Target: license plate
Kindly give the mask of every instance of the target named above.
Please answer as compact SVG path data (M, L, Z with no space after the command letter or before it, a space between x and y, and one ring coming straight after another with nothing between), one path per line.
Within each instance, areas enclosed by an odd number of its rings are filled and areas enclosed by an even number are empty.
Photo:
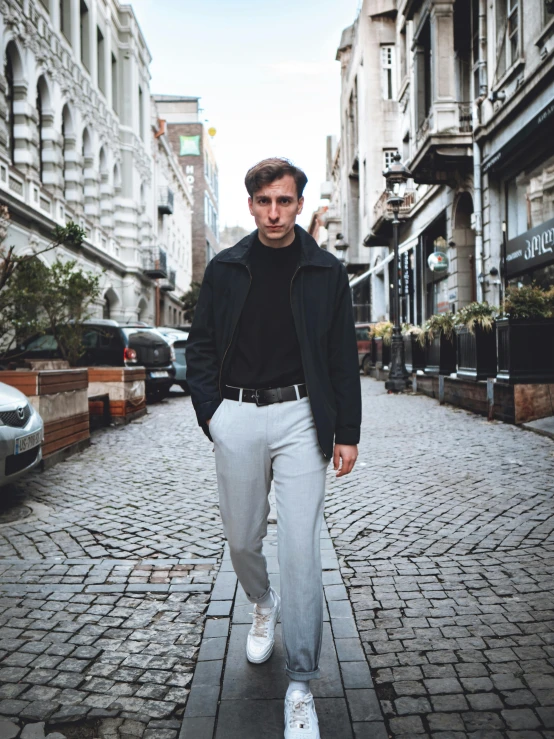
M151 378L164 378L168 377L168 372L166 371L152 371L150 374Z
M43 431L39 430L26 436L17 438L15 441L15 449L14 454L17 455L24 452L37 446L41 443L42 439L42 432Z

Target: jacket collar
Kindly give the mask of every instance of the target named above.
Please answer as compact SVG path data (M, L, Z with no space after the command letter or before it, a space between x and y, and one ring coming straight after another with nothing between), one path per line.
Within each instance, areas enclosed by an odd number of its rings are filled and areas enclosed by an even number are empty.
M295 235L300 238L301 252L299 266L331 267L331 265L324 252L317 244L311 235L298 225L295 225ZM258 233L257 229L244 238L234 246L225 251L218 259L219 262L238 263L248 266L250 251Z

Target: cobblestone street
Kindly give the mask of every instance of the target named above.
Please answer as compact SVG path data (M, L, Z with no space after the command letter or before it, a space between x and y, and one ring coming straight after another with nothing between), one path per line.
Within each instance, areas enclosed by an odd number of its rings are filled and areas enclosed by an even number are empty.
M447 407L422 396L388 396L379 382L363 377L364 418L359 460L353 474L337 482L330 470L326 512L328 526L389 734L396 739L431 737L435 739L554 739L554 517L553 512L554 446L549 439ZM32 475L10 490L0 533L0 715L19 724L47 721L47 730L85 739L176 739L188 716L199 727L205 714L192 712L187 703L201 643L202 674L236 647L227 643L228 619L235 590L218 515L212 447L197 427L189 398L178 395L150 408L148 416L126 427L97 431L92 448L43 473ZM324 739L381 739L377 702L370 683L360 681L365 663L355 635L347 631L349 612L329 541L329 566L324 563L328 615L338 658L327 652L342 694L347 696L353 734ZM244 631L245 603L236 594L234 624ZM326 682L326 706L339 699ZM10 524L7 511L28 516ZM219 723L216 737L226 739L225 726ZM209 631L202 642L205 617L209 616ZM198 728L193 739L209 737Z

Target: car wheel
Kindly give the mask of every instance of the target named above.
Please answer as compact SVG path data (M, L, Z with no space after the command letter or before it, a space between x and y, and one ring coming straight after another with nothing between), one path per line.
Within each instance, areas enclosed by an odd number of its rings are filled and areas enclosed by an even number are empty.
M366 355L363 360L362 363L362 370L366 376L370 374L371 364L371 359L369 355Z

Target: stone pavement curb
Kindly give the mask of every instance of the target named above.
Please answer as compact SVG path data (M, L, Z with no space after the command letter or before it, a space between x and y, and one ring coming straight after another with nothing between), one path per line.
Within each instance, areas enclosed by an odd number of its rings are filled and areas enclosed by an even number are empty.
M262 726L264 739L283 739L283 704L286 682L279 625L274 655L264 665L254 666L248 664L244 653L251 608L233 571L227 543L222 564L214 586L197 663L180 733L179 739L258 739ZM321 662L322 679L312 682L323 739L387 739L388 735L357 628L329 533L325 525L321 538L323 577L325 598L324 639ZM276 526L270 524L264 546L272 584L279 589L278 563L276 553Z

